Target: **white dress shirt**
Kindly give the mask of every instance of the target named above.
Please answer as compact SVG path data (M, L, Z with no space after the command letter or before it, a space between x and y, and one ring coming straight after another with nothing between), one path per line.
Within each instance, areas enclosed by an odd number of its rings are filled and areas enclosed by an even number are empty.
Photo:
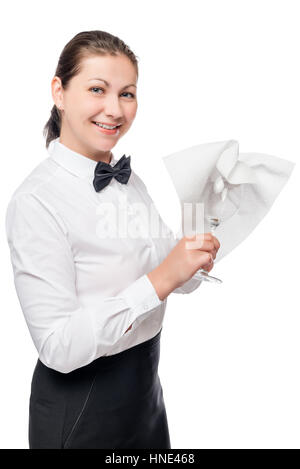
M159 215L145 185L133 169L127 184L120 183L113 177L109 184L99 192L95 191L93 184L94 172L97 162L68 148L57 139L51 142L48 150L49 156L39 163L13 193L6 212L6 230L11 256L15 287L24 316L40 360L48 367L63 373L67 373L84 366L101 356L113 355L156 336L162 326L167 300L160 300L147 274L161 263L178 241ZM150 234L138 237L103 236L103 230L113 226L112 210L104 211L112 205L126 211L132 227L145 234L146 219L143 210L137 210L137 201L153 209L158 216L161 230L170 235L157 237ZM191 293L203 282L193 277L178 289L174 293ZM115 165L117 161L112 153L111 167Z

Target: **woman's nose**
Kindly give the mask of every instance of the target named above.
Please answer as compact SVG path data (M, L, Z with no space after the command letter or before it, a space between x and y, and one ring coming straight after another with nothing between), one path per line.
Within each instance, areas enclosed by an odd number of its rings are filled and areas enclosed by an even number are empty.
M104 108L107 115L110 115L114 116L115 119L120 118L123 114L122 107L119 101L118 97L111 96L106 98L104 105Z

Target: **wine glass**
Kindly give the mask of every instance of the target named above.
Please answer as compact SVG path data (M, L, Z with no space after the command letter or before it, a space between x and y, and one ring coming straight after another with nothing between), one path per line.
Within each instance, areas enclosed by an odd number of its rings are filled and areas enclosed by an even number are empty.
M216 228L222 223L229 219L238 211L242 196L243 184L231 184L224 180L221 175L217 175L211 176L205 188L201 202L204 204L204 219L209 228L211 233L214 235ZM203 269L199 269L194 275L199 279L215 283L222 283L221 279L209 275L208 272Z

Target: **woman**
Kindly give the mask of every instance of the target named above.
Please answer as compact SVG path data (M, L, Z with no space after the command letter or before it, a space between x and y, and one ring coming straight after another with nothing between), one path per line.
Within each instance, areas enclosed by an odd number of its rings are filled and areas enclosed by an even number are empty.
M192 277L201 266L210 272L219 246L218 240L207 232L199 249L186 249L186 238L176 241L156 210L144 184L130 166L130 157L124 156L117 161L111 150L132 125L137 109L137 86L138 70L136 58L122 40L106 32L89 31L77 34L63 49L51 84L54 103L50 118L45 127L46 144L49 154L28 176L15 191L7 208L7 233L17 293L30 333L39 355L32 379L29 412L29 449L171 448L163 393L158 374L160 338L167 297L170 293L190 293L202 282ZM151 209L156 213L161 231L169 236L135 235L148 225L145 216Z

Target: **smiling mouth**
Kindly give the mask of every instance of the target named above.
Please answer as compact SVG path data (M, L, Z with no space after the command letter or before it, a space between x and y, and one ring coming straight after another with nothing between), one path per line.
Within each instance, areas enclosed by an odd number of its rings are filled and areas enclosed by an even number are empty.
M96 124L95 122L91 122L97 127L97 131L99 135L100 134L108 136L119 136L120 134L120 125L113 128L112 129L106 128Z
M99 122L93 121L91 122L93 123L99 127L103 128L107 130L113 130L117 128L120 128L122 124L112 125L106 125Z

